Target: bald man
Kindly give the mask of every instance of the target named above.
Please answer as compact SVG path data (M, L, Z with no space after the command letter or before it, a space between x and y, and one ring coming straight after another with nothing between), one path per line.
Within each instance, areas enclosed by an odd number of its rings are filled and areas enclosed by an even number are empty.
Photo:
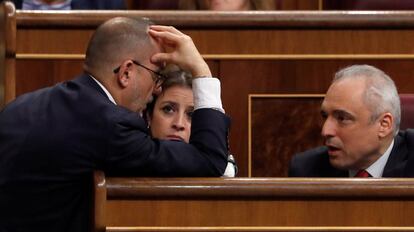
M190 37L172 27L151 25L148 21L128 18L114 18L101 25L93 35L87 48L83 74L76 79L20 96L0 113L0 231L90 231L91 221L92 184L91 175L94 170L102 170L109 176L222 176L227 163L227 133L230 120L225 116L220 97L220 81L216 78L212 78L210 69L197 50ZM191 73L193 77L194 105L195 109L192 120L192 131L189 144L177 141L164 141L152 139L148 134L147 124L140 115L153 94L159 93L161 84L165 77L158 73L166 63L172 63Z
M322 135L325 140L325 146L310 150L296 155L292 158L289 171L289 176L296 177L397 177L413 176L407 172L407 161L414 150L414 130L399 131L400 117L400 102L396 86L390 77L382 71L372 66L366 65L353 65L337 72L333 81L327 92L321 107L321 114L324 120Z

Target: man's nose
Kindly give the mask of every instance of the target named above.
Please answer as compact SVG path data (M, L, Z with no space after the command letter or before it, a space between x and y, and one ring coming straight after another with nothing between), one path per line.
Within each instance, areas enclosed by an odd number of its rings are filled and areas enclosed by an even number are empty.
M328 117L325 121L322 128L321 135L325 138L331 137L335 136L336 127L335 124L334 120L333 120Z

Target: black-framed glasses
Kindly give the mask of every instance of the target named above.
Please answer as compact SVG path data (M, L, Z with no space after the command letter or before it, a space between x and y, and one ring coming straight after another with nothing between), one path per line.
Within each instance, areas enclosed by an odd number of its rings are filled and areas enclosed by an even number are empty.
M133 60L131 60L134 64L143 68L150 72L153 75L151 75L155 83L155 85L157 88L162 85L166 78L166 76L162 74L161 73L147 67L143 65L137 61ZM119 66L113 70L114 73L118 73L120 69L121 66Z

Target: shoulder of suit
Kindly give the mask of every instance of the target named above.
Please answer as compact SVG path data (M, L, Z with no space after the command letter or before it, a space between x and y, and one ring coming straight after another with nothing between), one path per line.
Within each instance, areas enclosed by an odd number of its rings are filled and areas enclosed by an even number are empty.
M320 147L312 148L312 149L299 153L296 154L292 157L291 164L293 166L306 164L308 166L317 166L328 163L329 162L328 149L325 145Z
M327 153L328 149L326 146L321 146L319 147L313 148L300 153L295 154L295 156L308 157L314 157L323 155Z
M403 130L398 133L398 134L403 136L406 137L406 136L412 138L414 138L414 129L405 129L407 130Z
M405 143L406 143L409 149L411 150L411 148L414 149L414 129L407 129L403 131L400 131L396 137L398 137L403 140L401 141ZM397 139L399 138L395 138Z

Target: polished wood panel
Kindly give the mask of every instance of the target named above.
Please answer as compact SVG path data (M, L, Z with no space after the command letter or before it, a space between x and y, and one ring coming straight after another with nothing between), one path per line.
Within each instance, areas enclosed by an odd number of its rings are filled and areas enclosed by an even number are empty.
M4 4L1 4L0 7L0 108L3 107L4 103L5 91L4 93L5 83L5 73L6 53L5 49L6 45L6 19L7 19L6 15L7 13Z
M15 97L16 79L15 81L16 71L16 59L15 61L16 53L16 35L17 31L16 24L16 14L14 6L9 2L2 3L5 5L7 10L6 31L6 53L5 76L5 102L8 103L9 99L13 99Z
M272 30L264 29L249 29L245 30L237 29L228 29L202 30L198 29L185 29L182 31L191 36L202 54L318 54L356 54L360 53L369 54L413 54L413 45L409 42L414 40L414 30L341 30L311 29L307 30L297 29ZM69 29L23 29L17 31L17 54L84 54L88 40L92 34L94 29L87 30L83 29L74 31ZM31 42L27 42L27 38L31 38ZM398 43L390 43L390 41L398 41Z
M0 76L0 108L2 108L4 104L8 103L11 99L15 98L15 62L16 40L16 12L14 6L11 2L2 2L0 4L1 30L0 35L1 39L0 46L1 59Z
M291 227L297 227L295 231L300 231L300 227L304 228L327 227L328 231L335 231L334 227L374 227L378 228L387 227L398 227L394 230L403 227L410 227L414 229L411 216L414 211L414 184L412 179L338 179L262 178L121 178L107 178L101 182L107 193L106 198L105 221L106 227L133 227L144 230L151 227L160 228L189 227L201 229L205 227L216 228L224 227L238 229L245 228L253 231L272 227L277 231L287 230Z
M146 199L133 201L127 200L109 201L107 205L107 226L226 226L412 226L412 218L405 217L401 214L409 215L414 213L413 206L414 200L403 200L381 199L369 201L356 198L352 199L294 199L272 199L260 200L237 198L233 200L222 199L200 200L185 199L177 200L150 200ZM373 215L372 211L383 211L387 211Z
M17 32L16 42L18 46L17 47L17 53L19 54L23 53L46 54L51 54L55 53L64 54L84 54L89 40L95 28L91 29L67 29L61 28L47 29L28 29L20 30L20 27Z
M29 92L42 88L54 85L59 82L60 82L72 79L83 72L83 60L62 60L44 59L40 60L22 59L18 59L16 63L16 92L17 96Z
M202 53L205 54L356 54L360 53L369 54L412 54L413 47L410 42L414 37L414 31L408 30L399 31L385 30L329 30L325 29L299 30L289 29L273 31L264 29L250 30L221 30L217 30L204 32L187 30L186 32L191 35ZM396 40L401 41L396 44L389 41Z
M106 186L104 173L99 171L95 171L93 175L93 186L94 184L93 193L93 206L91 210L92 225L93 231L98 232L102 232L106 230L106 223L105 219L107 196L107 190Z
M249 159L253 168L248 176L261 176L265 177L280 176L288 176L288 164L293 154L323 145L323 140L320 135L322 122L320 115L320 105L323 99L323 95L295 95L271 94L267 95L249 95L250 104L249 111L250 124L249 155Z

